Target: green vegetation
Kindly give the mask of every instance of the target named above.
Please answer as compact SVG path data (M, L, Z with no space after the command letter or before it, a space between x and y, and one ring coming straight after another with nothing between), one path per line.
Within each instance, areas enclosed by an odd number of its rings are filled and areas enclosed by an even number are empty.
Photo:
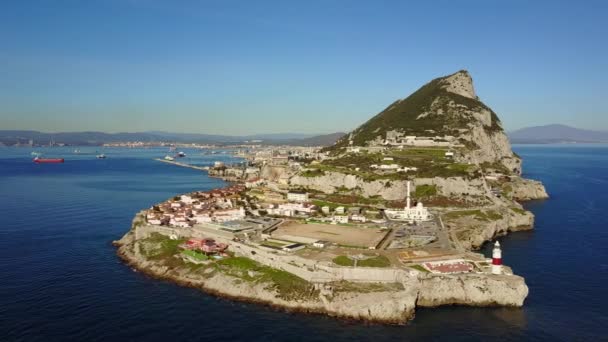
M415 190L414 197L419 198L421 198L433 196L437 194L437 186L435 185L417 185Z
M190 250L185 250L180 253L184 255L192 258L199 261L209 260L210 258L206 255L203 253L198 252Z
M415 264L407 266L413 269L417 270L424 273L430 273L429 271L422 266L418 264Z
M309 169L311 170L306 170L300 173L301 176L306 177L312 178L315 177L319 177L325 175L325 172L319 169Z
M436 177L471 177L471 165L455 163L444 156L447 150L443 148L407 148L388 150L386 154L374 153L351 153L340 156L334 159L327 160L322 163L309 166L310 170L300 173L306 177L314 177L323 175L327 172L333 172L357 176L367 182L382 180L386 181L399 180L405 180L413 176L429 178ZM396 164L402 167L416 167L417 171L402 172L390 171L383 171L370 167L374 164L379 165L385 163ZM392 157L393 161L384 161L383 157ZM350 190L342 187L337 191L346 191Z
M498 212L491 210L489 210L485 212L486 218L487 220L494 221L502 219L504 217L499 213Z
M390 260L386 257L382 255L376 257L367 259L361 260L358 261L357 265L361 267L388 267L391 265Z
M151 259L158 259L170 257L178 253L178 246L184 242L184 239L172 240L165 236L157 233L154 233L149 237L141 242L140 249L143 255Z
M353 132L353 140L355 145L363 146L369 141L374 140L379 136L384 138L385 132L392 130L402 130L408 134L421 136L429 135L429 130L439 135L447 134L454 135L454 130L467 127L472 118L461 113L465 110L458 108L462 106L470 110L478 110L485 109L491 111L492 125L485 129L492 132L502 130L499 120L495 113L480 101L446 91L441 82L446 77L442 77L431 81L405 99L396 101L380 113L369 120ZM435 101L435 110L439 109L443 111L443 115L432 115L420 116L429 110ZM349 137L345 136L337 142L334 148L346 147L349 142Z
M416 148L412 147L408 147L403 149L397 149L391 150L389 154L398 157L407 157L410 159L435 159L441 160L445 159L445 154L449 150L445 148L422 148L420 147Z
M499 172L503 174L508 175L511 173L509 169L501 163L497 161L492 163L488 162L481 163L480 166L484 171L489 170L493 170L497 172Z
M312 289L311 284L304 280L288 272L264 266L251 259L243 257L234 257L217 261L218 266L225 272L242 280L263 283L270 283L273 288L277 290L281 299L300 299L304 298L315 297L316 293Z
M388 292L401 291L405 289L402 283L357 283L345 281L341 281L332 283L335 292L350 292L363 293L384 292Z
M317 296L311 284L304 280L288 272L276 269L262 265L255 261L244 257L232 257L221 259L209 265L197 265L185 263L179 258L173 257L180 254L191 257L198 260L213 260L202 253L188 250L180 251L178 247L185 240L171 240L165 236L160 234L152 234L149 238L142 240L140 244L140 249L145 256L153 260L162 260L165 265L171 267L186 267L193 271L211 268L237 278L243 281L247 281L259 283L267 283L278 292L279 297L287 300L311 298Z
M382 255L373 257L357 261L357 267L388 267L391 265L390 260L386 257ZM354 260L346 256L339 256L333 259L333 261L336 264L342 266L354 266L355 264Z
M351 259L346 256L339 256L335 258L334 257L333 262L336 264L342 266L354 266L354 260Z
M495 211L491 210L486 211L478 210L463 210L459 211L453 211L445 214L444 217L448 220L454 220L462 217L471 216L478 220L485 221L495 221L503 218L503 216L499 213Z
M510 207L511 210L516 213L521 215L525 215L527 213L526 210L516 207Z

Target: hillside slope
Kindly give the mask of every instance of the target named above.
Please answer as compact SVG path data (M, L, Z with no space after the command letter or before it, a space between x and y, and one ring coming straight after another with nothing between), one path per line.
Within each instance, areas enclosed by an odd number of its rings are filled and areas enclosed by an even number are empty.
M382 146L389 135L428 137L453 140L459 149L459 161L476 164L501 162L510 172L521 174L521 160L511 152L510 144L496 113L479 100L475 92L472 79L467 71L462 70L450 75L434 79L406 98L398 100L336 143L331 149L335 151L351 145L358 146Z

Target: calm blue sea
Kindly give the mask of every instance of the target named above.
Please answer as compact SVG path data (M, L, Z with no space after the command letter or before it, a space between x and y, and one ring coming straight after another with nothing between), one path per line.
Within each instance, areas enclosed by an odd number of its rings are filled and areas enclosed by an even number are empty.
M282 313L268 308L219 299L194 290L151 279L124 266L116 256L111 241L119 238L128 230L134 212L179 193L222 186L222 182L197 171L168 165L152 160L167 154L166 149L104 149L108 159L98 161L92 148L79 148L84 154L73 154L71 149L57 148L42 150L47 157L60 156L67 158L65 164L37 165L31 162L30 148L0 148L0 341L176 341L180 340L305 341L484 340L608 340L608 146L554 146L516 146L515 150L523 157L526 177L542 180L553 198L526 204L537 216L536 230L501 237L504 261L527 280L531 292L523 309L450 307L418 310L414 321L404 326L364 325L325 317ZM190 162L203 165L219 160L232 160L226 155L201 155L200 151L186 150Z

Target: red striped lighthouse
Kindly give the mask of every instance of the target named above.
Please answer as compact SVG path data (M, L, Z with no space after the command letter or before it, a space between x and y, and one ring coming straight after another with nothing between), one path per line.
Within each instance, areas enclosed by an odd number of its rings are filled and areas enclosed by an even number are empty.
M496 241L496 242L493 249L492 258L492 273L495 274L501 274L502 272L502 254L500 245L498 241Z

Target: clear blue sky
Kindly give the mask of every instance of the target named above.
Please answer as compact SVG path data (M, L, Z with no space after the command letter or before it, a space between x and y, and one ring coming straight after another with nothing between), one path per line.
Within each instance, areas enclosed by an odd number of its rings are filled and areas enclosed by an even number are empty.
M557 122L587 128L608 130L608 6L606 1L432 1L409 4L404 1L181 1L160 0L44 1L9 0L0 2L0 129L31 129L47 131L99 130L108 132L157 130L203 133L232 134L292 132L321 133L350 130L385 108L395 99L404 97L431 79L463 69L471 71L479 97L498 113L507 129Z

